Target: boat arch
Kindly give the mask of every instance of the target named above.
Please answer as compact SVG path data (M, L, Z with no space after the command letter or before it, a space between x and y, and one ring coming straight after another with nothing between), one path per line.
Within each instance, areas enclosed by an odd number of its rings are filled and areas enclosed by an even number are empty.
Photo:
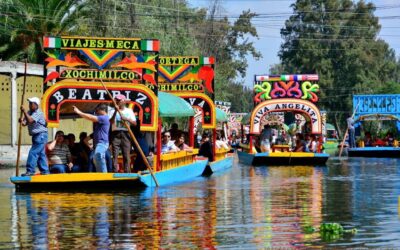
M285 111L291 111L304 114L305 116L309 118L311 125L311 134L322 134L322 121L321 114L318 108L311 102L299 99L281 98L262 102L255 107L251 115L250 120L250 134L260 134L262 129L261 125L261 121L264 116L272 112Z
M95 105L101 102L112 103L106 91L101 83L97 82L86 83L77 81L62 81L53 85L46 90L43 96L42 108L49 127L58 127L61 113L67 116L74 116L72 105L75 105L85 112L93 111ZM141 130L146 131L156 131L158 122L158 98L146 85L123 83L106 83L107 88L113 96L121 94L125 95L130 106L133 106L133 110L138 116L141 121Z
M194 92L176 92L172 93L182 98L188 102L191 106L195 108L199 108L202 112L201 117L202 115L202 127L205 129L212 129L216 127L216 112L215 105L212 99L207 95L202 93Z

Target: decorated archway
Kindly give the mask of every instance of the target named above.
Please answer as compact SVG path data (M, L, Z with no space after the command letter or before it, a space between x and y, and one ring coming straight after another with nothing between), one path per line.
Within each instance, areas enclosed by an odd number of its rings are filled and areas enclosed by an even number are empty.
M73 115L72 109L72 105L76 105L85 111L93 110L94 105L101 102L112 103L101 83L92 82L89 84L77 81L62 81L48 88L44 93L42 107L44 111L45 117L48 123L49 127L58 127L60 117L60 113ZM156 131L158 122L158 100L155 94L148 88L144 85L124 83L106 83L107 88L113 96L120 94L125 95L128 103L133 104L133 109L141 121L141 130L146 131Z
M200 109L202 112L202 127L205 129L211 129L216 127L216 118L215 107L214 103L210 97L206 95L207 94L192 92L194 93L180 92L176 92L172 93L182 98L188 102L192 107Z
M310 119L311 126L311 130L312 134L322 134L322 121L320 112L318 108L312 103L308 101L297 99L281 98L262 102L255 107L251 115L250 122L250 134L260 134L262 129L261 125L261 121L264 116L272 112L285 111L290 111L303 114Z

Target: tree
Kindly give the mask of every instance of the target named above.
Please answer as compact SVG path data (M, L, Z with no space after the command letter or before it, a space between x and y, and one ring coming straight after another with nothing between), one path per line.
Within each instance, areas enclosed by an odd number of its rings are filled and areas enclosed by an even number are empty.
M96 0L88 7L92 13L101 13L94 18L89 16L81 19L78 33L88 34L92 36L111 37L138 37L155 38L161 40L161 49L160 54L167 56L191 56L195 55L212 56L216 59L215 86L217 100L235 102L238 96L245 96L242 83L236 81L238 76L246 75L247 63L246 56L250 55L256 58L261 56L250 41L250 37L257 37L257 32L250 20L256 15L248 11L243 12L234 23L230 23L227 17L220 15L220 0L213 1L209 9L197 9L189 8L185 0L164 1L156 0L144 1ZM239 92L231 92L232 88ZM238 83L241 87L237 88Z
M285 26L281 31L284 42L279 53L285 73L299 72L304 73L319 73L321 90L320 97L320 105L334 115L333 120L339 128L339 122L344 120L344 114L351 111L352 94L360 93L372 93L386 82L390 81L394 78L392 73L396 68L394 52L383 40L376 38L380 28L378 18L374 15L375 5L361 1L355 3L349 0L322 0L316 1L298 0L292 6L295 13L285 22Z
M80 11L88 1L72 0L4 0L0 2L0 7L2 15L0 15L0 40L3 45L0 50L2 60L9 60L14 59L23 53L27 53L29 57L29 62L42 62L44 58L42 43L42 37L45 35L57 35L67 31L72 31L77 23L75 22L80 13Z

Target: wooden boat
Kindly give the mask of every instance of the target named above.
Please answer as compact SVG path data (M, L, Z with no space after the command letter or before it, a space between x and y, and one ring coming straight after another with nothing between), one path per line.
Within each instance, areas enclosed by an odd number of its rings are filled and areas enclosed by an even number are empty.
M193 117L195 112L188 102L172 94L158 92L157 75L154 65L158 65L158 40L105 38L65 37L44 37L46 53L51 56L47 59L44 93L42 99L42 108L49 127L58 128L61 119L77 118L72 111L72 104L87 113L93 112L95 106L99 103L112 103L111 97L107 96L106 90L110 91L114 96L121 93L126 96L130 107L136 114L141 124L141 131L155 133L157 150L153 160L152 169L159 185L164 185L189 180L203 173L209 160L196 158L197 150L190 152L185 151L166 154L161 154L161 139L162 117ZM17 188L30 190L37 187L46 190L50 188L62 188L71 187L77 190L88 187L96 189L102 187L108 187L131 188L139 185L150 186L156 186L154 179L148 170L137 173L79 173L57 174L26 176L15 176L10 178ZM90 65L77 55L77 51L96 65L97 69L79 68ZM137 61L132 54L137 52L144 53L153 53L157 56L143 56ZM133 53L128 57L116 59L116 55L122 55L122 51ZM112 67L120 68L117 70L103 68L116 60ZM97 50L103 50L103 55L114 55L110 58L99 56ZM58 49L59 54L53 54L53 49ZM57 40L49 43L49 39ZM127 70L133 67L135 71ZM56 81L51 85L49 81ZM103 47L108 44L107 50ZM104 86L102 80L106 81ZM70 51L74 52L73 57Z
M160 90L171 93L184 99L196 110L196 116L189 121L196 128L201 123L203 129L211 129L214 142L216 138L217 123L227 123L228 118L225 112L215 107L214 92L214 57L178 56L170 57L162 56L160 58L159 74ZM232 167L234 156L229 149L217 149L216 143L213 143L213 160L208 164L204 174L206 175ZM189 146L193 147L195 130L189 131Z
M393 94L391 95L353 95L353 108L355 111L354 117L356 130L363 128L365 133L366 122L373 121L381 123L384 122L395 124L397 132L393 131L394 139L391 146L387 146L384 141L376 142L369 146L364 146L363 138L359 138L356 148L348 148L347 151L349 157L359 157L394 158L400 158L400 152L399 143L396 139L400 130L400 106L396 104L400 102L400 94Z
M323 153L319 145L317 153L305 152L292 152L289 145L273 145L270 152L257 152L255 145L255 137L261 134L263 125L268 124L273 120L270 116L275 115L279 112L292 112L297 115L302 115L309 127L311 134L318 135L322 135L322 120L320 111L314 103L318 100L316 93L320 87L315 83L310 82L319 80L317 75L285 75L279 76L255 75L255 96L254 100L257 104L253 110L250 117L250 130L249 143L245 146L241 144L242 150L238 150L239 162L249 165L324 165L329 158L329 154Z

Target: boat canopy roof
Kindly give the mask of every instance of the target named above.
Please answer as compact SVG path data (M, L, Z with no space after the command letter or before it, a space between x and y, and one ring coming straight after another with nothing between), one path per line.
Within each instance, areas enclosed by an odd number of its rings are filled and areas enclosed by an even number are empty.
M326 123L325 126L326 130L336 130L335 126L334 125L330 123Z
M161 92L158 92L159 106L159 116L162 117L187 117L194 116L195 112L191 105L183 99L175 95L169 93L163 92L159 91Z
M219 108L216 108L216 118L217 122L227 122L229 119L227 114L225 113L227 112L225 112Z

